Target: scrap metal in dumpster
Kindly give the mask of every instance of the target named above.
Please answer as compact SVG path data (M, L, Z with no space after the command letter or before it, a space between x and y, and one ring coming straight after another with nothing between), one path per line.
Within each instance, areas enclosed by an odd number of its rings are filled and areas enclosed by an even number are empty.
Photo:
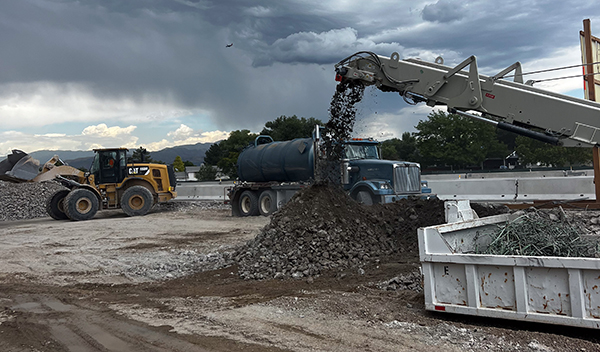
M493 232L500 226L504 226L511 218L510 213L418 229L419 249L424 279L425 305L427 310L555 324L600 329L600 258L579 258L474 254L489 243L491 237L486 235Z

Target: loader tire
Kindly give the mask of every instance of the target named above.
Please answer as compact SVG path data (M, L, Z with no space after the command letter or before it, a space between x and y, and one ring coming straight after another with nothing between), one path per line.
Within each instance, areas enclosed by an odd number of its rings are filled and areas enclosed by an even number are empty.
M268 190L266 190L261 193L259 197L258 202L259 213L264 216L268 216L274 213L277 209L277 201L275 192Z
M239 212L242 217L255 216L259 215L258 197L256 196L255 192L249 190L245 190L240 196L238 205L239 209Z
M46 204L46 211L53 219L58 220L65 220L69 219L66 213L65 214L64 201L65 197L69 194L69 190L59 190L52 195L48 200Z
M121 207L125 213L129 216L141 216L145 215L149 212L153 205L154 201L152 194L146 187L137 185L139 186L133 186L127 189L123 194L121 201Z
M88 220L94 217L98 210L99 206L99 202L97 197L92 191L82 188L71 190L63 201L63 205L65 212L69 219L75 221Z

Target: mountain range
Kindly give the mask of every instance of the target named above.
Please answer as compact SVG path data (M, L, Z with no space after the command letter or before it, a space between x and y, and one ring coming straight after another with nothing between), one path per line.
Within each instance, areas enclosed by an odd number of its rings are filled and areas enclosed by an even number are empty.
M168 164L172 164L176 157L180 156L183 161L189 161L196 165L201 165L204 159L204 155L212 143L198 143L191 145L185 145L167 148L157 151L150 152L151 158L156 161L162 161ZM63 162L76 168L84 168L89 169L93 160L94 152L92 151L48 150L42 150L29 153L33 158L39 160L41 165L57 154ZM128 151L128 157L133 152L133 148ZM5 158L0 158L1 161Z

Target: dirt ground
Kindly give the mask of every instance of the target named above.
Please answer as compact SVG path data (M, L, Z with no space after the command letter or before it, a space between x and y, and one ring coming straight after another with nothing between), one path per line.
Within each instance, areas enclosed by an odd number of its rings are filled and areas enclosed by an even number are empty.
M0 351L481 351L600 351L600 341L596 330L579 329L425 312L422 295L418 290L387 290L383 284L393 278L419 272L413 256L398 255L385 262L375 263L356 269L327 271L312 279L243 280L239 278L236 266L231 266L231 253L239 245L255 237L271 219L262 217L233 219L228 210L209 210L191 208L187 210L157 211L144 217L128 218L118 211L102 213L92 220L83 222L55 221L46 218L0 223Z

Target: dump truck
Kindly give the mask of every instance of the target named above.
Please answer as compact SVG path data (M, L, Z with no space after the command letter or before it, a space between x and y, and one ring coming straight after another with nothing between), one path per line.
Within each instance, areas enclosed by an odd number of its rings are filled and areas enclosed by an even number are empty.
M105 149L94 149L95 154L91 167L90 172L79 174L76 180L60 175L56 175L56 179L69 189L56 192L48 200L46 209L51 217L58 220L68 219L77 221L92 219L98 210L113 209L121 208L129 216L141 216L147 214L155 204L169 201L177 197L175 175L172 167L160 164L144 163L127 163L127 148L107 148Z
M321 135L323 128L317 125L311 138L299 138L289 141L276 142L269 136L258 136L252 144L241 152L238 158L237 167L239 179L228 195L231 201L233 216L241 216L270 215L286 203L297 191L312 184L315 180L316 163L323 148ZM387 203L408 197L435 197L421 179L420 165L414 162L382 160L380 156L379 143L371 138L355 138L344 142L344 154L339 163L341 182L344 189L352 198L363 204Z

